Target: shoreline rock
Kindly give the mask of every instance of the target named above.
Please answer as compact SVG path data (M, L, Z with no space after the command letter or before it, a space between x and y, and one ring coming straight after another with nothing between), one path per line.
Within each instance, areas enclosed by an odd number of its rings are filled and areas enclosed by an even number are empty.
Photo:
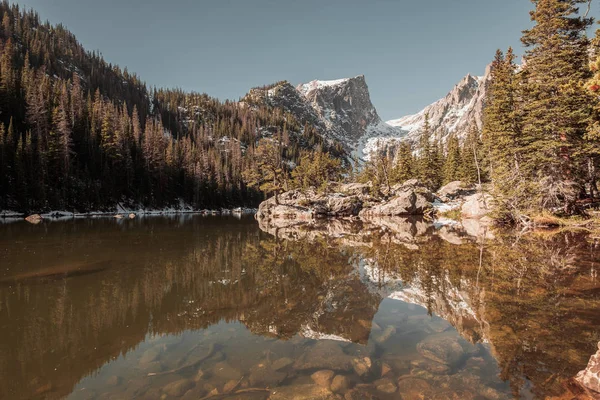
M589 362L585 370L579 372L576 377L575 380L585 388L592 391L596 395L600 398L600 341L598 344L598 352L590 358Z

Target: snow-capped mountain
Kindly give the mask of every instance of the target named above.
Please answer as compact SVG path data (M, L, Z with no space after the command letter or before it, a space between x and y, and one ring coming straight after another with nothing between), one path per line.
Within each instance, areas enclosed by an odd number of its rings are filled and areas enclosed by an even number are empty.
M431 130L444 141L452 133L463 139L474 123L481 130L483 116L484 102L490 77L490 67L488 66L484 76L473 76L469 74L458 83L446 97L435 102L416 114L389 121L386 123L407 132L407 138L412 141L417 141L424 126L425 116L429 114Z
M383 122L377 112L371 101L368 87L364 76L360 75L355 77L328 81L317 80L299 85L296 90L305 98L328 129L335 137L339 141L348 147L359 158L368 158L368 152L374 147L368 145L370 139L385 137L400 138L404 136L404 132Z
M316 128L323 137L340 142L346 149L359 159L368 159L369 152L380 148L377 144L384 140L398 140L406 134L402 130L391 126L382 121L371 101L368 87L364 76L360 75L356 77L326 81L318 80L299 85L295 88L285 80L266 87L252 89L241 102L250 104L265 103L270 106L282 109L292 114L303 125L308 123Z

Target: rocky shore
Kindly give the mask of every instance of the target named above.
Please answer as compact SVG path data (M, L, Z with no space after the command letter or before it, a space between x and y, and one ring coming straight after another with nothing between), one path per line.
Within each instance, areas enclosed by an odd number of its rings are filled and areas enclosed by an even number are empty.
M434 194L417 180L411 180L390 188L383 193L379 192L375 194L371 184L362 184L356 183L331 185L329 193L320 193L311 190L307 191L292 190L271 198L260 205L256 217L262 227L269 230L301 226L314 226L325 222L336 225L337 220L343 225L350 221L372 223L382 218L407 217L420 217L435 221L445 221L444 214L451 212L460 215L463 220L476 220L478 224L491 222L489 216L492 200L491 195L479 192L475 186L470 186L458 181L449 183Z

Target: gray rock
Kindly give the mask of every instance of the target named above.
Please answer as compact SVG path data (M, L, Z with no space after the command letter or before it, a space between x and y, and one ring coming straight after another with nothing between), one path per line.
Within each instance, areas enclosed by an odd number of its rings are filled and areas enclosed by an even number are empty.
M384 378L374 382L374 384L378 391L389 394L395 393L398 389L395 383L389 378Z
M273 389L269 398L271 400L332 400L337 397L328 389L315 384L298 384L300 385L285 386Z
M361 210L363 205L362 201L356 196L350 197L327 197L327 212L328 216L343 217L357 216Z
M431 385L426 381L422 379L410 377L405 378L400 378L398 382L398 389L402 396L402 400L422 400L430 398L433 391Z
M417 351L424 357L435 362L450 366L454 366L460 363L466 356L465 352L457 338L450 336L435 335L427 338L420 342L417 346Z
M337 190L341 193L350 196L356 196L360 198L366 198L370 196L372 184L349 183L350 184L343 184L339 186Z
M360 212L359 216L363 217L386 216L425 215L432 211L433 208L431 202L429 201L422 195L413 190L408 190L397 193L397 195L390 200L381 204L378 204L372 207L364 209Z
M228 363L225 360L216 364L213 368L212 372L214 376L221 378L225 380L239 380L242 376L241 372L237 369L233 367Z
M318 385L324 387L329 388L331 381L335 374L332 370L321 370L316 372L311 375L312 380Z
M380 335L375 338L375 341L380 344L381 344L385 342L391 338L396 332L396 328L391 325L387 327L386 328Z
M181 379L170 383L163 387L163 392L170 396L179 397L183 396L186 392L194 387L194 382L188 379Z
M352 367L352 357L344 353L338 344L333 341L325 340L318 342L298 358L294 364L294 368L297 370L307 370L311 369L315 370L324 369L328 369L336 371L349 371Z
M443 202L448 202L457 199L461 197L468 196L474 194L476 189L474 185L469 185L461 181L455 181L449 183L438 190L437 195Z
M362 358L356 358L352 360L352 366L357 375L361 377L367 375L370 371L372 366L372 362L370 358L369 357L366 357Z
M376 400L379 398L375 394L371 393L376 390L376 389L370 385L366 385L358 385L353 389L347 392L344 397L345 400Z
M582 385L588 389L598 393L600 393L600 342L598 345L599 349L597 353L591 357L586 369L578 373L576 380Z
M343 375L338 375L333 378L333 379L331 383L330 388L333 392L338 393L343 393L347 391L349 389L350 385L349 381L347 377Z
M289 366L294 362L291 358L287 357L284 357L279 359L272 363L271 368L276 371L283 369L284 369Z
M465 202L461 209L462 214L464 218L470 218L479 219L484 217L488 215L492 210L493 197L491 195L483 193L478 193L473 195L472 195L465 198Z
M440 363L432 360L426 359L415 360L411 361L411 365L415 368L421 369L429 372L436 375L446 375L451 372L451 368L446 364Z

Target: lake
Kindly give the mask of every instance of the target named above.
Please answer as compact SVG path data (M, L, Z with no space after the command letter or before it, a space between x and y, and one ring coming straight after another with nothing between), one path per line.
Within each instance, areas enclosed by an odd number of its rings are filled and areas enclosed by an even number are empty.
M264 232L253 218L189 216L126 219L84 219L42 222L38 225L18 222L0 224L0 399L310 399L539 399L568 394L571 378L586 366L600 339L600 282L597 277L600 250L598 239L584 233L550 232L524 234L488 232L473 237L464 227L398 219L380 221L377 228L336 222L313 229L294 228Z

